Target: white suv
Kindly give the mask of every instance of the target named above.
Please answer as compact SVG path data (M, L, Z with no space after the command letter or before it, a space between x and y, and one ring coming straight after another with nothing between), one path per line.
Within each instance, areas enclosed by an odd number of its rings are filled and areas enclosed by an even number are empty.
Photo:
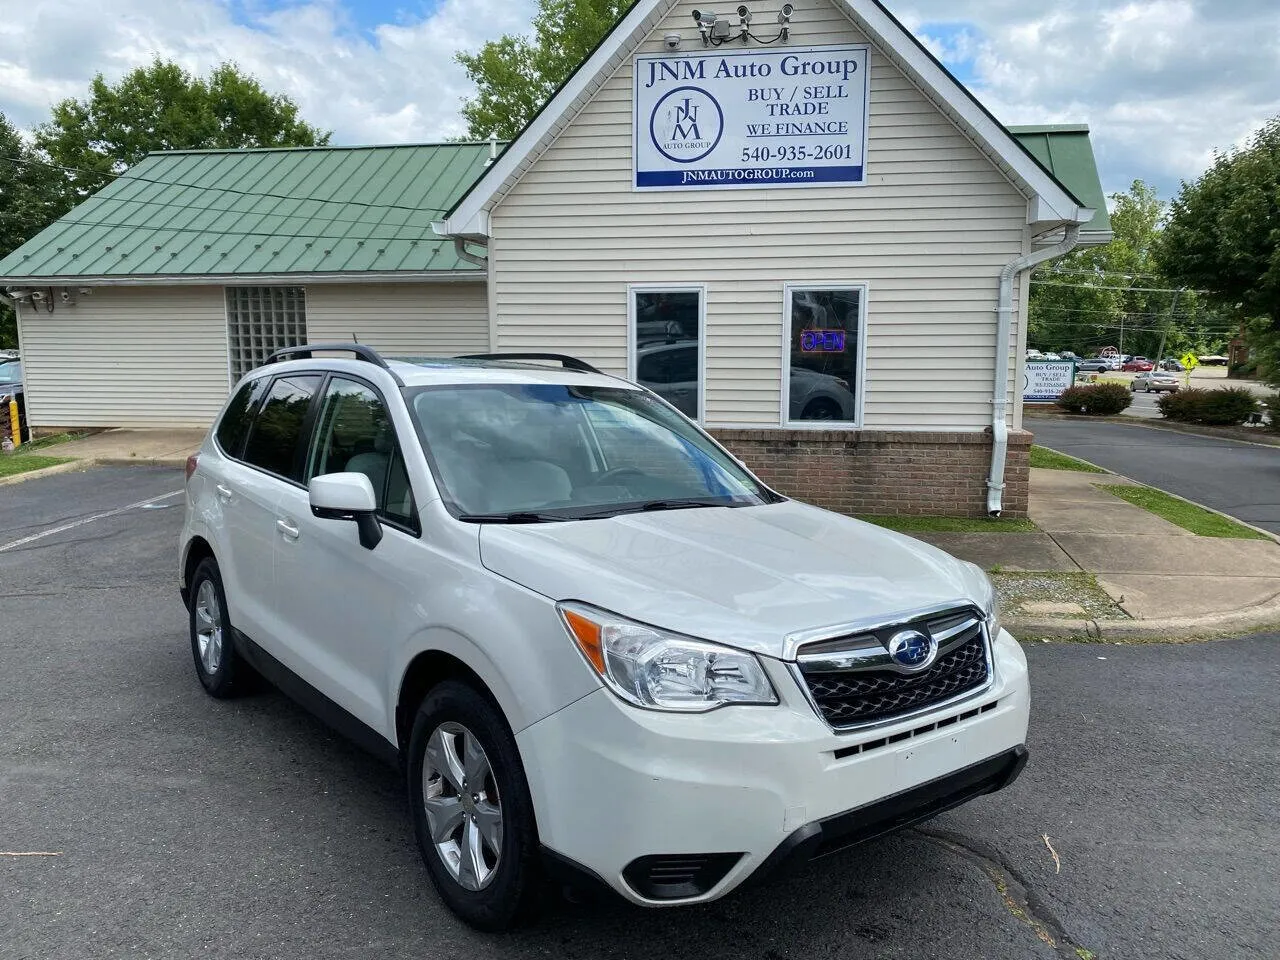
M552 354L388 362L366 346L330 345L284 350L242 380L189 468L179 567L198 679L217 698L242 689L250 672L263 675L346 733L404 768L421 853L441 898L469 923L493 930L529 917L544 875L602 884L637 905L659 906L712 900L755 878L921 820L1014 781L1024 763L1030 692L1022 649L999 625L992 586L981 570L913 539L779 496L691 422L650 391Z

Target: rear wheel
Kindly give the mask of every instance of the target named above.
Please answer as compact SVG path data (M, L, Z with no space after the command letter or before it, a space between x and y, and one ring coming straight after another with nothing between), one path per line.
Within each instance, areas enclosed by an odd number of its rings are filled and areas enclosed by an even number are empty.
M432 688L419 709L410 740L406 782L420 851L436 890L448 906L467 923L481 929L495 931L513 928L529 920L536 910L541 888L537 834L531 799L516 743L498 709L474 688L452 679Z
M233 631L227 616L227 604L218 566L213 557L206 557L197 567L191 578L189 619L191 648L198 678L206 691L215 698L228 698L239 693L250 671L235 649L232 640Z
M841 419L842 415L840 408L834 401L827 399L817 399L807 404L802 412L802 419L809 421L833 421Z

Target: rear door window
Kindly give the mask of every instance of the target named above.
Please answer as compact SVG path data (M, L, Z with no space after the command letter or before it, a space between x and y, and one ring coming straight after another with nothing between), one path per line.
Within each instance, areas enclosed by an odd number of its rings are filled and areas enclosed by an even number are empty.
M243 456L245 462L294 482L301 482L304 432L311 403L322 381L319 375L304 374L276 378L271 384L250 429Z
M216 432L216 439L223 452L233 458L240 459L245 439L253 420L253 415L269 378L260 378L243 383L229 403Z

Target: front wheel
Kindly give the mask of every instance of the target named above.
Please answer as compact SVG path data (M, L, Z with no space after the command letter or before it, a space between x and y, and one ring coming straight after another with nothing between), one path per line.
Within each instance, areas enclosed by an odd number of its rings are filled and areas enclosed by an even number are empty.
M490 932L511 929L531 919L542 887L538 867L538 840L532 804L516 742L497 708L474 688L458 681L446 681L431 690L418 710L410 740L407 770L407 786L419 847L433 884L446 905L468 924Z

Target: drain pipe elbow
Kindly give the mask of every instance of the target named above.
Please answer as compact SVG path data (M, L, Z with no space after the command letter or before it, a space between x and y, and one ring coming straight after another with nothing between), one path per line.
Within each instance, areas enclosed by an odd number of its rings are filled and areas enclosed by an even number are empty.
M1015 259L1007 264L1001 271L997 310L996 357L992 404L992 453L989 477L987 481L987 513L995 518L1002 514L1009 431L1007 419L1008 406L1009 374L1008 354L1014 319L1013 282L1019 275L1046 261L1062 256L1072 251L1079 242L1080 223L1067 224L1063 240L1058 244Z
M487 269L488 263L487 258L472 253L466 248L467 241L462 237L456 235L453 239L454 243L455 252L458 258L466 262L474 264Z

